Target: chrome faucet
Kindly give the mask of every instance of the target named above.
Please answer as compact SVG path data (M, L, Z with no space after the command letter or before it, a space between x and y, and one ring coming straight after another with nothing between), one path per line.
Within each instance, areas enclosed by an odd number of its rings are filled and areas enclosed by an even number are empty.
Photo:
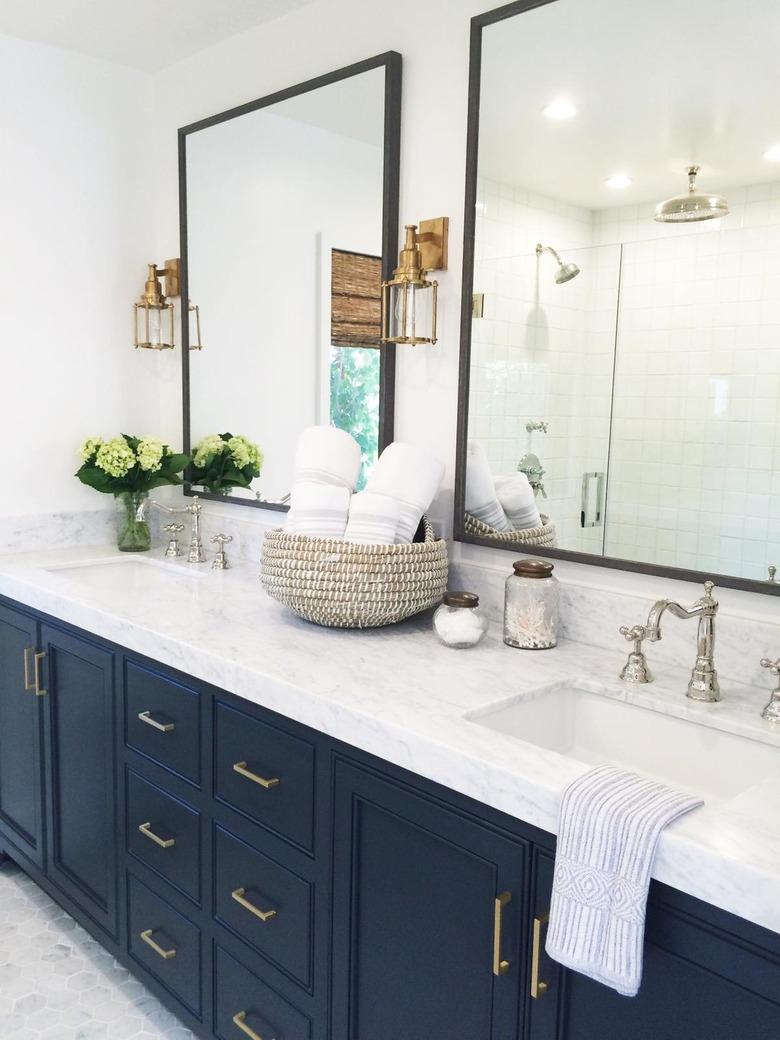
M152 498L151 505L155 508L170 515L190 514L191 519L191 538L187 558L189 563L205 563L206 559L201 536L201 517L202 507L198 496L193 496L192 503L182 508L169 507Z
M697 655L686 695L693 700L708 702L720 701L721 694L714 662L715 628L715 620L719 607L718 601L713 597L714 582L706 581L704 587L704 595L694 603L691 608L685 608L675 601L665 599L657 601L651 609L645 627L646 637L650 643L661 640L661 619L667 611L681 619L698 618Z
M775 678L776 684L769 701L762 712L762 718L766 721L776 724L780 723L780 659L774 661L765 658L760 661L761 667L768 669Z

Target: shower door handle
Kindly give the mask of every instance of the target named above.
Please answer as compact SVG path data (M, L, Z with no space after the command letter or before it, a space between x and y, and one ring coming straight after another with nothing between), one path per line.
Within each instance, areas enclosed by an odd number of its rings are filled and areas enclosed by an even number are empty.
M605 476L604 472L592 471L583 473L581 499L581 528L590 528L603 526L604 502L604 490Z

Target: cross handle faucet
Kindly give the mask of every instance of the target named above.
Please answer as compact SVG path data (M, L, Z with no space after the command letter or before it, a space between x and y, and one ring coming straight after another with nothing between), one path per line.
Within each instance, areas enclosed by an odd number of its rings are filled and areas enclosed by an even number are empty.
M774 661L765 658L760 661L761 667L768 669L771 674L775 676L776 680L776 685L771 695L770 700L762 712L762 718L771 723L780 723L780 658Z

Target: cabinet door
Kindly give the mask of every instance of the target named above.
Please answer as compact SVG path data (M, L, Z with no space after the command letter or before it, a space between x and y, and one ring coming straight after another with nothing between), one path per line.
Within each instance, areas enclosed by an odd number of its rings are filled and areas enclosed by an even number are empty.
M643 978L639 994L634 998L620 997L616 992L580 974L562 968L541 953L538 977L547 984L546 990L530 1002L530 1040L644 1040L776 1040L780 1035L780 938L707 907L707 919L699 919L681 905L668 905L663 899L651 898L648 908ZM553 871L553 855L536 849L534 897L531 913L541 919L549 905ZM718 926L714 917L733 922L736 933ZM702 906L691 899L690 909ZM689 900L678 893L680 904ZM751 941L760 933L761 943Z
M452 1040L457 1037L485 1040L512 1040L518 1033L521 966L519 925L524 909L526 846L433 799L344 762L336 764L334 862L334 1035L343 1040ZM512 901L496 901L507 892Z
M48 815L50 840L48 874L53 882L99 925L115 936L117 927L116 812L116 743L114 725L114 662L112 653L91 642L71 636L52 627L43 626L40 639L46 654L48 690L45 718L45 745Z
M0 836L9 847L18 849L39 867L43 866L41 760L40 755L41 733L41 704L44 698L35 696L33 677L33 655L36 650L37 625L31 617L0 605Z

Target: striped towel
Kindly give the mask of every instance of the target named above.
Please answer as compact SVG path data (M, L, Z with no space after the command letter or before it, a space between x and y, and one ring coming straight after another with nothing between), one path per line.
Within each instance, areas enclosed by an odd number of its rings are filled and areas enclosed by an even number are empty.
M678 817L702 804L702 800L676 791L654 781L615 767L607 766L594 769L572 783L564 793L560 813L552 899L546 945L549 957L610 987L625 996L636 996L641 980L646 904L655 849L663 828Z
M395 543L400 517L400 504L398 500L386 495L363 491L352 496L349 509L349 517L344 537L347 542L362 544L376 544L391 545Z
M351 495L348 488L310 482L301 481L294 484L291 491L290 508L284 528L290 533L306 535L312 537L343 539L347 523Z

